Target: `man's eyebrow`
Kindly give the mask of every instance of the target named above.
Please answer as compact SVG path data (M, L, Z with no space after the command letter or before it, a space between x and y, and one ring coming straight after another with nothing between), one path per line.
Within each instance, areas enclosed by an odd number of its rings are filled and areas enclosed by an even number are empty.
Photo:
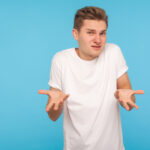
M87 28L86 30L95 31L97 30ZM100 32L103 32L108 31L105 29Z
M86 28L86 30L94 31L96 30L92 29Z
M108 30L105 30L107 29L103 30L100 32L104 32Z

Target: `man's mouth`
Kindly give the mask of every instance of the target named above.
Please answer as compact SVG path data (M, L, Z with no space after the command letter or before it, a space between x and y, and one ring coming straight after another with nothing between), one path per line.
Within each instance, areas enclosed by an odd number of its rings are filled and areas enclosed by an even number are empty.
M98 46L92 45L94 46L90 46L93 47L95 49L100 49L101 47L102 46Z
M91 46L94 47L100 48L100 46Z

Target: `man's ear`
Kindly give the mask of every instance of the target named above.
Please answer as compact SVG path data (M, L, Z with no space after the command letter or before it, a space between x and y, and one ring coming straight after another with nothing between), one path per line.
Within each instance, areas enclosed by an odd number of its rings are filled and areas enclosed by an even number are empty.
M78 33L77 29L73 28L72 33L75 40L78 40Z

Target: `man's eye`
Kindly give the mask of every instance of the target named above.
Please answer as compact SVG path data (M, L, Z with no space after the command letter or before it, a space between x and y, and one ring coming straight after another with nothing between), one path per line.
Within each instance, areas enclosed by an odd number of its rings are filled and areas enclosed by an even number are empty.
M104 32L100 33L100 35L105 35L106 33L107 32Z
M93 34L93 32L86 32L89 34Z

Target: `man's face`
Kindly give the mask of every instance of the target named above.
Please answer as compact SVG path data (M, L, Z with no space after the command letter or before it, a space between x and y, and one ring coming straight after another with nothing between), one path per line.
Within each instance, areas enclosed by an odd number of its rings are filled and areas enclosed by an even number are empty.
M73 29L73 35L76 41L77 39L77 42L78 40L79 50L80 57L86 60L91 60L95 58L100 55L100 54L104 47L106 42L106 34L107 26L105 22L101 20L90 20L86 19L85 21L84 19L83 25L80 30L79 32L75 29Z

